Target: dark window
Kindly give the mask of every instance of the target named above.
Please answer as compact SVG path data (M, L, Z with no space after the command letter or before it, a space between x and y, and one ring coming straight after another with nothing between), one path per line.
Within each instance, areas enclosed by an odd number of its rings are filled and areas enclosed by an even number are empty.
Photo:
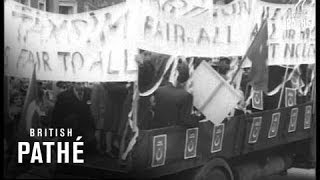
M44 3L39 3L39 7L37 7L41 10L45 11L45 8Z
M59 6L59 13L62 14L72 14L73 12L73 7L71 6Z
M21 3L25 5L28 5L28 0L20 0L20 4Z

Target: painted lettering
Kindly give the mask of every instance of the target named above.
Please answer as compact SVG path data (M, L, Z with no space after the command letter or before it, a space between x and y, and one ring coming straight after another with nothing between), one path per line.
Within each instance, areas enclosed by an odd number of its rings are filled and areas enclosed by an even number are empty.
M174 25L174 34L176 44L178 41L179 38L183 44L185 41L185 33L184 29L181 25L175 24Z
M67 64L66 60L67 62L67 57L70 56L70 52L57 52L59 58L60 57L62 56L63 63L64 65L64 67L65 73L68 69Z

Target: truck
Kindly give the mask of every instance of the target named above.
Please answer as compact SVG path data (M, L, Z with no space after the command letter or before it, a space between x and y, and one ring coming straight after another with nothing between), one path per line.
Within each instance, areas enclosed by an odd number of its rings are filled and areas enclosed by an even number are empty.
M57 166L56 174L61 174L81 177L96 178L153 178L171 175L183 172L191 172L192 179L244 180L248 180L263 176L267 176L277 174L286 175L288 169L293 167L306 168L314 168L316 160L316 126L315 99L311 98L308 102L287 107L231 117L228 121L216 125L209 121L200 121L198 126L190 128L175 126L156 129L144 130L140 130L135 144L124 165L117 160L95 155L91 157L83 164L61 164Z

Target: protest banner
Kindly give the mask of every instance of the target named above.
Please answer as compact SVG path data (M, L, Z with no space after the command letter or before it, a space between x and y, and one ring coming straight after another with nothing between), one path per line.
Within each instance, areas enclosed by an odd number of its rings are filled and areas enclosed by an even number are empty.
M190 17L188 11L191 1L185 1L180 6L173 4L174 0L161 0L147 1L142 1L139 10L144 12L137 21L138 30L137 39L137 47L143 49L159 53L165 54L189 56L208 57L233 56L241 56L244 54L248 44L251 19L252 17L251 4L249 0L237 0L227 5L216 5L214 8L202 9L204 12L194 15Z
M315 20L314 16L315 10L315 4L305 4L304 6L298 7L294 4L279 4L269 3L261 1L257 1L256 8L256 16L262 19L268 19L268 44L269 48L268 59L268 65L286 65L307 64L311 64L315 63Z
M137 79L137 69L131 44L127 40L127 22L130 16L130 13L125 3L123 3L91 12L67 15L50 13L28 7L16 2L10 0L5 2L5 73L10 76L23 77L30 77L33 69L33 64L36 64L37 76L39 80L86 81L132 81Z

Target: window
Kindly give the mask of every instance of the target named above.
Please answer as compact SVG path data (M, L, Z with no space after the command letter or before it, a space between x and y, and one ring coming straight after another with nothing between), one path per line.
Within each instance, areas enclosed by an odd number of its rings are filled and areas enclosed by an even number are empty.
M30 4L29 0L20 0L20 3L25 4L23 5L29 6Z
M45 11L46 10L45 5L44 3L39 2L38 7L39 9Z
M62 14L73 14L74 8L73 10L73 6L61 6L60 4L59 9L59 13Z

